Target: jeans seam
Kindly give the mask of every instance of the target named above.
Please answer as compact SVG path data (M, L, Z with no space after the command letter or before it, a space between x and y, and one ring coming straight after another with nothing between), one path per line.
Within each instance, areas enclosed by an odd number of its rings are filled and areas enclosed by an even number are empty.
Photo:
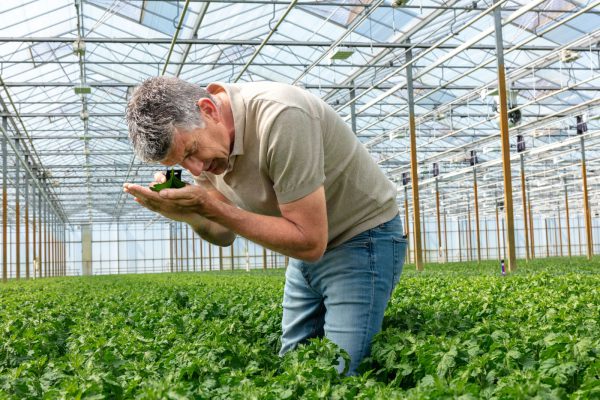
M372 321L375 293L375 265L376 261L373 249L373 239L370 233L369 244L369 266L371 270L371 293L368 314L367 323L363 328L361 344L360 353L361 360L365 355L366 338L368 337L368 331Z

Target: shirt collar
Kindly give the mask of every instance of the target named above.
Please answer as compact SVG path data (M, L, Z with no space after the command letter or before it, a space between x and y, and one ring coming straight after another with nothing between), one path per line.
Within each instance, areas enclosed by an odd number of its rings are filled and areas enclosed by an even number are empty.
M244 141L245 115L246 106L238 86L233 84L229 84L221 82L215 82L208 85L207 89L213 85L222 87L225 91L229 99L231 105L235 131L234 136L234 142L232 150L229 156L229 164L228 171L232 169L236 156L245 154L243 146Z

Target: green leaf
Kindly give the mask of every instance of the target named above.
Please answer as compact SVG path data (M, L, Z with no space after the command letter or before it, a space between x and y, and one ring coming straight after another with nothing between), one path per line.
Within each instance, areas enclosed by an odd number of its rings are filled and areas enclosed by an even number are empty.
M174 169L170 169L172 170L167 171L167 179L164 183L156 184L150 188L152 191L159 192L164 189L173 188L182 188L186 186L186 184L178 178L176 174Z

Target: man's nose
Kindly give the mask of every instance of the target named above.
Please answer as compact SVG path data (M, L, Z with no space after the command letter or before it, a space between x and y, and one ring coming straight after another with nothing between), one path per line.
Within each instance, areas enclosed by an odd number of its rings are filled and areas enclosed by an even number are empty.
M204 162L203 162L199 160L187 160L182 163L181 164L182 167L189 171L192 175L197 176L198 176L202 173L204 165Z

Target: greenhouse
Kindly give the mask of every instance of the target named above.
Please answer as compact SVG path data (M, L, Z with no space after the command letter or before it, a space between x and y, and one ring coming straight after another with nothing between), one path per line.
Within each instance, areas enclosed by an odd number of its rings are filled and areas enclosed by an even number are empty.
M317 399L471 399L600 399L600 152L600 0L247 0L5 0L0 3L0 78L2 219L0 309L0 399L75 398ZM301 269L307 286L317 294L317 268L337 268L363 243L355 241L367 234L369 252L378 252L374 230L388 225L393 213L397 222L392 251L373 259L369 277L378 277L378 266L396 265L385 296L372 295L383 307L380 323L364 341L359 358L334 333L335 309L329 293L319 292L320 333L307 334L286 352L292 309L289 302L293 272ZM183 100L183 89L169 99L143 96L152 83L190 85L207 94L194 98L199 123L192 129L214 148L186 142L179 158L177 139L193 133L176 118L170 122L174 137L160 157L144 157L136 135L144 135L141 123ZM182 170L183 188L152 193L157 171L169 175L170 166ZM183 218L183 193L194 194L194 219ZM346 321L354 338L362 328ZM285 110L271 120L268 114L279 107ZM355 301L353 292L334 295Z

